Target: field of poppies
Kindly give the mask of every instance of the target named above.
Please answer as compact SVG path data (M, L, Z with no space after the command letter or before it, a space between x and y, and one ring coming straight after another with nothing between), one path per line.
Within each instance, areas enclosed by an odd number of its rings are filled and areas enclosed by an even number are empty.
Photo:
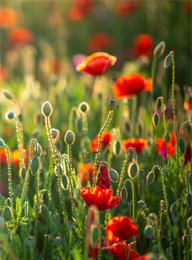
M53 0L45 1L3 0L0 9L0 260L113 260L192 260L192 72L191 26L192 2L183 0L174 1L106 0Z

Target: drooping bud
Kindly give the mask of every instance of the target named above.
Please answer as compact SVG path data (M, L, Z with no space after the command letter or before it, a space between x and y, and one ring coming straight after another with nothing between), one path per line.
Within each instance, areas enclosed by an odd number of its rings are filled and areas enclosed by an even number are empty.
M139 173L139 167L137 162L135 161L131 163L130 162L128 169L127 173L128 171L128 175L131 179L135 179L138 175Z
M166 42L162 41L158 43L154 49L153 54L155 57L159 58L163 55L165 48L165 43Z
M164 62L164 68L166 68L170 67L170 66L172 63L172 59L173 51L170 51L168 55L165 57Z
M188 218L187 223L189 229L192 230L192 216Z
M149 185L153 184L155 179L155 175L154 171L150 171L147 176L146 179L146 184Z
M113 144L113 152L115 156L120 156L122 151L121 142L119 140L115 140Z
M41 108L41 113L42 113L44 117L50 117L52 113L53 110L51 104L47 101L45 102L44 102Z
M67 130L67 131L64 138L65 143L69 145L73 145L75 141L75 135L73 131L69 130Z
M42 218L46 219L48 217L49 211L46 205L45 204L41 204L39 209L39 213Z
M152 120L155 127L157 127L159 125L160 119L158 113L155 113L153 116Z
M110 110L113 110L116 104L116 101L112 99L111 98L108 102L108 106Z
M119 177L119 176L118 172L114 169L110 169L109 171L109 175L111 182L116 183L118 183Z
M59 138L60 134L59 130L54 128L53 127L50 131L50 132L52 139L56 139L57 140Z
M3 94L7 99L12 100L13 98L11 92L7 91L9 90L5 90L4 89Z
M126 202L128 198L128 192L125 186L124 185L120 192L120 196L123 203L127 203Z
M34 157L31 162L31 168L30 166L32 174L34 174L38 171L39 165L39 161L37 157Z

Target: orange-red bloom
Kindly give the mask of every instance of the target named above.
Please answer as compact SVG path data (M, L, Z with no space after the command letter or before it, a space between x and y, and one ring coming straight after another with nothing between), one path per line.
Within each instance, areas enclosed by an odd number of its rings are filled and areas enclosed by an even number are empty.
M89 13L91 9L92 0L76 0L72 6L69 10L68 13L68 17L71 21L78 22L83 21Z
M18 17L16 11L14 9L8 8L1 8L0 11L0 28L7 28L12 27L16 25L18 21Z
M149 82L151 81L146 81L142 75L138 74L129 74L125 76L121 76L120 79L119 77L113 86L113 93L114 95L117 99L128 98L134 95L138 95L143 91L147 91L147 92L152 89L152 83Z
M169 134L170 138L169 142L165 142L167 141L163 138L157 138L156 143L156 147L158 154L160 154L161 155L163 159L167 160L167 154L173 157L175 153L176 140L176 136L174 132L173 132Z
M139 3L135 1L127 2L129 1L119 1L119 3L117 3L116 10L117 14L120 16L126 16L131 14L135 12L139 9Z
M148 34L142 34L138 36L137 36L134 42L133 47L133 52L136 57L139 57L143 55L150 57L152 53L154 45L154 42L152 36Z
M136 153L140 153L144 148L147 144L147 140L143 138L129 138L126 140L122 140L122 146L125 152L126 150L127 152L128 148L133 147L135 149Z
M91 163L82 163L81 165L80 163L77 169L77 170L80 175L80 179L82 183L84 183L88 181L88 179L91 183L93 181L94 165Z
M9 39L12 44L22 44L29 43L33 41L33 34L29 29L25 28L15 28L17 29L12 30L9 35Z
M94 205L95 206L100 210L106 210L112 208L117 207L121 199L120 196L117 196L113 197L113 190L111 189L103 189L97 186L95 187L86 187L81 189L81 195L83 199L88 206Z
M126 216L118 216L114 217L107 223L106 228L106 239L110 241L117 242L120 240L127 240L133 237L137 237L138 235L138 227L133 221L133 220Z
M0 65L0 83L7 79L8 75L7 71L4 67Z
M87 73L93 76L98 75L100 75L104 73L113 65L114 65L117 59L116 57L104 52L96 52L86 58L84 61L79 64L76 68L77 71Z
M184 109L187 111L191 111L192 113L192 96L190 99L185 101L184 104Z
M91 36L91 38L90 38L88 43L88 47L91 52L95 52L105 50L108 48L110 48L112 45L112 40L110 36L105 33L101 32L98 32Z
M102 135L100 147L103 149L109 147L109 145L112 139L112 135L111 132L104 132ZM99 136L97 135L91 142L91 151L93 152L97 152L98 148L98 140Z
M19 151L17 150L13 150L15 151L10 151L10 156L11 164L15 166L16 167L20 166L19 165L19 157L20 159ZM6 152L4 148L0 148L0 165L5 166L7 165L7 157ZM24 151L25 155L24 153L25 158L25 162L27 163L29 155L28 150L26 150Z

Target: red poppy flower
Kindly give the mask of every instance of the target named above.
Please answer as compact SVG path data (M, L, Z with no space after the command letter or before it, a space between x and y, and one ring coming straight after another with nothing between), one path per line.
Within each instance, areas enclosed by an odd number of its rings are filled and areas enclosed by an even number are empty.
M185 101L184 104L184 109L189 112L190 110L192 113L192 98L190 98L190 99Z
M138 3L135 1L131 2L125 1L121 1L117 4L116 9L116 11L119 16L125 16L135 13L139 8L139 3Z
M7 79L8 75L7 71L4 67L0 65L0 83Z
M14 9L8 8L1 8L0 11L0 28L7 28L12 27L16 25L18 21L18 17L16 11Z
M117 242L120 240L127 240L133 237L137 237L138 235L138 227L133 221L133 220L126 216L118 216L114 217L107 223L106 228L106 240L110 241Z
M16 167L20 166L19 165L19 162L20 158L19 151L17 150L13 150L15 151L10 151L10 158L11 164L15 166ZM7 164L7 157L6 152L4 148L0 148L0 165L6 166ZM29 159L29 154L28 150L24 150L25 163L27 163Z
M109 145L112 139L112 134L109 132L105 132L102 134L101 143L101 148L103 149L109 147ZM98 134L91 142L91 151L93 152L97 152L98 148Z
M152 82L152 78L148 78L150 79L145 80L145 84L146 84L145 88L145 92L151 92L153 88Z
M122 146L125 152L126 151L127 151L128 148L133 147L135 149L136 153L140 153L144 148L147 144L147 143L146 139L142 138L129 138L126 140L122 140Z
M151 56L153 50L154 44L153 38L148 34L142 34L138 36L137 36L134 42L133 47L133 52L136 57L141 57L139 56L145 55L149 57Z
M112 40L107 34L102 32L98 32L91 36L91 38L90 38L88 43L88 47L91 52L95 52L99 51L104 50L111 47L112 45Z
M79 64L76 68L77 71L87 73L93 76L98 75L100 75L104 73L113 65L114 65L117 59L116 57L104 52L96 52L86 58L84 61Z
M98 186L103 189L109 189L110 187L110 179L108 169L105 165L101 165L100 168L99 175L98 173L98 178L96 184Z
M12 30L9 35L9 39L12 44L22 44L29 43L33 41L33 36L32 32L28 29L24 28L17 28L13 30Z
M126 241L121 241L111 244L107 241L105 241L105 245L104 249L105 249L110 253L116 257L117 259L122 260L136 260L139 256L140 255L133 250L132 251L131 245L127 244Z
M142 75L138 74L129 74L125 76L120 76L122 77L118 78L116 82L113 86L113 93L115 97L115 98L120 99L124 98L128 98L134 95L139 95L142 91L146 91L148 92L151 87L150 84L150 82L146 81Z
M76 0L73 5L68 11L68 17L71 21L78 22L83 21L89 13L91 9L91 0Z
M100 210L106 210L112 208L117 207L120 201L120 196L118 196L112 197L113 193L112 189L103 189L97 186L95 187L86 187L81 189L81 195L83 199L88 206L94 205Z
M79 165L77 170L80 175L81 182L84 183L88 181L89 180L92 184L93 179L94 167L92 163L83 163Z
M156 143L156 147L158 154L160 154L164 160L167 160L167 154L168 154L172 157L173 157L175 153L176 137L175 133L173 132L171 133L170 134L170 139L168 143L165 142L167 141L163 138L157 138Z

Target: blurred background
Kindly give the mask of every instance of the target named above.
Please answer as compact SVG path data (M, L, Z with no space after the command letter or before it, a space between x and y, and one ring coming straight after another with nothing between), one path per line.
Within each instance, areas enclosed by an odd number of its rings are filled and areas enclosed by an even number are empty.
M26 73L32 73L36 78L42 82L46 82L46 78L51 75L66 75L83 56L98 51L105 51L118 56L118 63L114 69L119 70L125 62L130 61L144 55L149 58L152 56L152 50L157 43L163 39L166 43L166 53L173 49L176 57L176 80L183 91L184 84L191 85L192 65L191 67L192 53L192 22L191 18L192 8L192 2L183 0L162 1L160 0L147 0L143 1L133 0L56 0L41 1L39 0L34 1L26 0L1 0L0 17L0 82L16 79L21 80Z

